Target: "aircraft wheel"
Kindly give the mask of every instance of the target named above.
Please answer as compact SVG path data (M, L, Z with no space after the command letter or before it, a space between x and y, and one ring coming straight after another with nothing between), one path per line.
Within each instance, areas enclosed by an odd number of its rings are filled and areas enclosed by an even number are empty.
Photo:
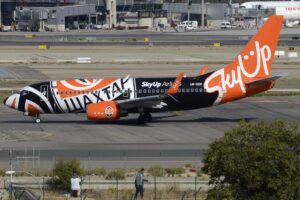
M144 114L144 115L146 119L146 122L151 122L152 120L153 119L151 114L149 113L148 113Z
M137 118L139 119L137 120L139 124L145 124L146 122L146 120L145 115L141 115Z
M36 118L35 121L36 123L40 123L41 121L41 119L40 118Z
M147 114L141 114L138 118L138 123L140 124L144 124L148 122L151 122L152 120L152 115L149 113L145 113Z

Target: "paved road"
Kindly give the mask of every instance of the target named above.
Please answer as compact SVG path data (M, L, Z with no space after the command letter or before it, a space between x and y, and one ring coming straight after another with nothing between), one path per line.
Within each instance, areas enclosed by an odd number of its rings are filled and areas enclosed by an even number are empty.
M106 167L129 167L150 166L156 164L167 166L176 166L190 163L201 165L201 154L213 140L222 136L224 132L237 126L238 122L243 119L250 121L268 121L280 119L300 123L300 96L293 97L256 97L216 107L180 112L155 114L153 122L143 126L136 124L136 115L132 115L117 122L87 122L85 114L47 115L42 116L43 123L35 124L32 118L23 116L19 113L3 107L0 108L0 139L0 155L1 167L7 166L8 160L8 149L14 149L14 156L32 156L32 148L40 151L35 151L35 155L40 154L41 158L40 167L49 168L57 160L63 158L77 158L82 160L84 166L91 167L99 166Z
M31 38L26 38L24 33L4 33L0 34L0 45L34 45L41 44L62 45L64 46L69 45L73 46L78 44L85 45L142 45L149 44L144 42L144 38L149 38L151 43L155 45L211 45L216 42L220 42L225 45L243 45L247 43L256 32L256 30L229 30L225 31L217 30L218 31L186 32L173 33L149 32L144 31L140 32L127 32L129 31L121 32L117 31L111 32L84 32L80 33L76 32L70 33L34 33L35 36ZM297 29L284 29L282 32L279 43L280 45L295 46L300 46L300 36L299 32L295 31Z

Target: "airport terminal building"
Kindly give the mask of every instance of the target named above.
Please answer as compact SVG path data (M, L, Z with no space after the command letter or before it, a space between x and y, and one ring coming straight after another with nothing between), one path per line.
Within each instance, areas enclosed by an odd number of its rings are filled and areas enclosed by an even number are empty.
M64 31L68 29L87 29L97 27L104 25L108 28L117 27L121 29L124 27L133 27L137 26L143 28L150 28L162 25L177 23L184 20L188 20L188 13L191 20L198 21L199 27L201 24L201 12L204 12L205 24L207 24L207 20L217 20L221 21L228 16L228 9L226 4L213 4L205 3L203 10L200 3L194 3L193 5L185 3L173 3L163 2L159 0L150 1L130 0L21 0L17 1L9 0L1 0L1 25L9 26L14 25L18 30L29 31ZM99 25L93 27L91 25Z
M214 26L218 27L222 21L229 21L233 19L243 20L248 18L253 19L257 18L258 13L243 9L238 9L238 5L231 6L221 3L203 3L203 8L201 2L180 2L155 0L151 1L139 0L17 0L1 0L1 20L0 18L1 25L10 26L17 30L26 31L64 31L72 29L110 28L125 29L131 28L148 29L159 27L174 26L182 21L186 20L197 21L199 26ZM265 14L270 16L270 13Z

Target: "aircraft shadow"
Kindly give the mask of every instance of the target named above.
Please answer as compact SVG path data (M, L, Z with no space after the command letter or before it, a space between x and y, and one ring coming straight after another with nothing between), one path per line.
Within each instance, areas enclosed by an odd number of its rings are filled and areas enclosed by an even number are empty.
M114 125L135 126L151 126L151 123L202 123L206 123L227 122L239 122L243 120L247 122L257 119L255 118L232 118L210 117L204 117L196 119L168 119L170 118L178 115L168 115L170 116L165 116L153 117L153 122L152 122L145 124L139 124L136 119L123 119L115 121L89 121L69 120L57 121L59 120L51 121L42 121L41 124L71 124L86 125L90 124L99 125L103 124L104 125ZM29 120L23 121L20 120L16 121L0 121L0 125L2 123L9 123L14 124L12 123L29 124L35 124L34 120Z

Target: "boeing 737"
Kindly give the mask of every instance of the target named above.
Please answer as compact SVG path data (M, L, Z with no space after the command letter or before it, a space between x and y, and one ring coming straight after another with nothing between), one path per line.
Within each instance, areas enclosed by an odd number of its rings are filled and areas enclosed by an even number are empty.
M88 120L117 120L131 113L139 113L138 122L143 123L151 122L152 118L151 113L167 111L171 111L195 109L218 105L233 101L254 95L268 90L273 87L276 80L283 76L282 75L270 76L275 52L281 29L283 20L283 16L271 16L268 20L241 52L233 61L225 67L209 73L206 65L197 76L191 77L186 77L184 73L180 73L177 77L143 78L134 78L130 77L103 79L89 79L57 80L44 82L31 85L25 87L18 93L13 94L4 100L5 105L22 112L28 116L34 116L36 123L41 123L40 114L67 113L86 113Z
M276 15L282 15L284 18L284 22L285 26L290 27L292 27L299 24L300 16L300 2L291 0L292 1L255 1L245 2L240 5L240 8L255 9L259 7L262 9L274 9Z

